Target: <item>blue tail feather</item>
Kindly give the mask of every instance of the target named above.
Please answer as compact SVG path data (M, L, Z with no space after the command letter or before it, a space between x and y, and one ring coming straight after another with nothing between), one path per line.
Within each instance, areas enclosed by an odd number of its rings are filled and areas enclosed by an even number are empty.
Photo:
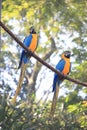
M54 76L53 84L53 88L52 92L54 92L56 89L56 84L58 84L58 87L61 83L62 81L62 77L60 80L60 78L56 73Z
M21 67L22 63L23 61L25 65L28 61L28 57L27 53L23 50L21 55L19 64L18 69Z

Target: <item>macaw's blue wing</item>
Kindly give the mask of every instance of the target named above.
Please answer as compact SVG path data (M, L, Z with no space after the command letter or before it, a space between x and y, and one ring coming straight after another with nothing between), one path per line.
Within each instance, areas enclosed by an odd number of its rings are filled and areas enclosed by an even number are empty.
M54 75L53 84L53 91L55 91L56 87L57 82L58 83L58 87L59 86L63 79L62 80L62 76L61 78L58 74L55 73ZM65 61L63 59L61 60L60 60L56 66L56 69L60 71L61 73L63 70L65 65Z
M25 37L24 41L23 42L26 47L29 47L31 43L32 39L32 34L28 35L30 36Z
M19 64L18 69L21 67L22 63L22 61L25 65L28 61L28 57L27 53L23 48L21 55ZM26 47L29 47L31 43L32 39L32 34L29 35L29 36L25 38L23 42Z

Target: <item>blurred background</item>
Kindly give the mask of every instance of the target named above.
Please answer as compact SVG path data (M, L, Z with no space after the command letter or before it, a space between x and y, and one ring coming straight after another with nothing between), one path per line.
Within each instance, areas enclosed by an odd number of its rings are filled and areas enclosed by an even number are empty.
M0 130L61 130L87 130L87 87L81 86L66 80L61 84L60 89L56 112L53 120L49 119L49 114L51 106L53 94L52 91L52 85L54 73L50 70L44 66L32 57L29 61L26 72L20 95L18 96L16 106L9 106L8 100L12 98L15 92L19 80L20 70L17 69L20 57L20 53L22 49L13 39L9 34L7 34L0 26ZM0 18L3 23L14 33L19 40L23 42L24 38L29 34L29 28L33 25L35 28L38 35L38 45L37 49L35 53L41 58L52 66L55 67L58 62L63 51L70 50L72 54L71 61L72 66L71 67L71 73L68 75L72 78L77 79L83 82L87 82L87 4L86 0L25 0L0 0Z

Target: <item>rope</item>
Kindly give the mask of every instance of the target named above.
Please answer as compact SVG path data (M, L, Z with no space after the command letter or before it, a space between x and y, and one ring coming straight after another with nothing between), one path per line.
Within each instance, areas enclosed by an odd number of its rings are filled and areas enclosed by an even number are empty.
M16 102L17 97L19 93L21 90L22 85L23 81L26 68L26 64L24 64L22 63L21 71L18 84L15 94L11 101L11 103L13 106Z
M59 91L59 85L58 87L56 83L56 91L54 93L52 103L50 114L49 116L53 118L55 111L57 102Z
M34 53L32 51L28 50L28 49L15 35L3 24L0 20L0 25L12 38L23 48L27 51L30 56L30 54L41 63L51 70L56 73L60 76L67 80L68 80L77 84L82 85L86 87L87 87L87 83L86 82L82 82L78 80L74 79L64 75L59 71L54 68L44 61Z

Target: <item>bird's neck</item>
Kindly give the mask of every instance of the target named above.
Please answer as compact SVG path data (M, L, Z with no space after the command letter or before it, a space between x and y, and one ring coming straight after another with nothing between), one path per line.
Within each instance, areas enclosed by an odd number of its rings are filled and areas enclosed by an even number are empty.
M64 56L62 56L62 60L63 59L66 61L70 62L70 58L68 58Z

